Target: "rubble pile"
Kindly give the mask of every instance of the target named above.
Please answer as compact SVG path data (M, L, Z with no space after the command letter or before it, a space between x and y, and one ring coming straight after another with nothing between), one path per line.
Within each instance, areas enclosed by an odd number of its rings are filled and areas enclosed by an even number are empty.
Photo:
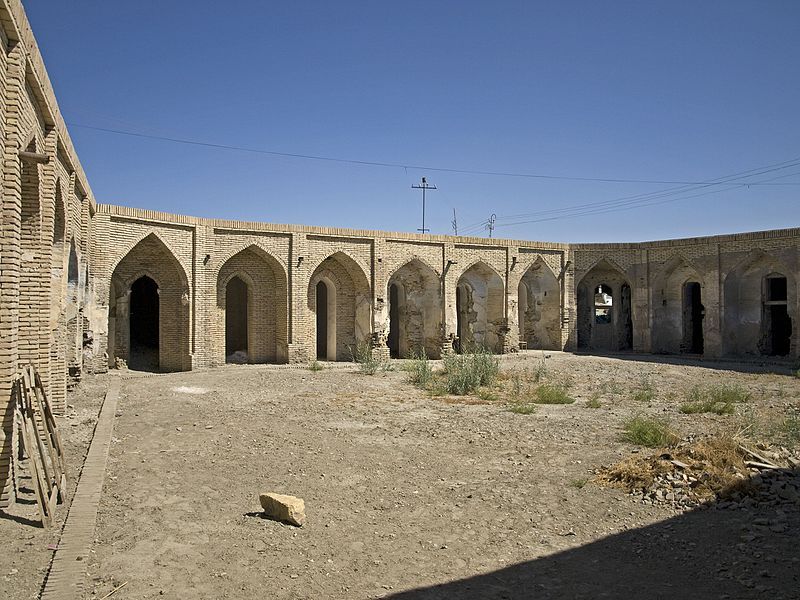
M615 465L596 470L594 479L597 483L625 489L634 501L649 505L667 505L678 509L705 508L721 509L771 506L800 509L800 458L784 447L776 448L759 445L755 451L730 440L713 440L689 441L657 454L643 457L637 453Z

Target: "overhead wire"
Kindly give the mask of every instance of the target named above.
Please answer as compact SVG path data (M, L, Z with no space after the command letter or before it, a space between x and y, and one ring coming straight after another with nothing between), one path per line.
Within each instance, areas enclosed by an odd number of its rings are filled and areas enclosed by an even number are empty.
M405 163L352 159L303 153L295 153L228 144L216 143L177 137L159 135L127 130L95 126L68 121L67 126L78 128L132 137L162 141L180 144L282 157L350 164L354 165L409 169L438 172L503 177L507 177L604 183L657 184L680 185L718 185L712 182L700 181L663 180L624 178L574 176L531 173L455 168Z

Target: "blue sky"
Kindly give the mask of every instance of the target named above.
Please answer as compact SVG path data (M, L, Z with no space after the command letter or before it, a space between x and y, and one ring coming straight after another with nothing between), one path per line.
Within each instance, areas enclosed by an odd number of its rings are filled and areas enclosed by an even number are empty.
M281 152L407 165L586 178L702 182L772 165L778 170L738 180L800 184L800 1L611 2L469 2L212 2L208 1L62 2L28 0L25 4L65 118L71 124ZM435 233L451 233L452 209L456 208L460 229L488 235L480 223L497 214L494 236L553 241L631 241L799 226L800 185L723 186L693 187L664 197L640 196L651 205L618 212L549 212L677 188L677 184L603 182L481 175L288 158L133 137L73 126L69 129L98 201L210 217L406 231L420 227L421 197L410 187L424 175L439 188L428 196L426 225Z

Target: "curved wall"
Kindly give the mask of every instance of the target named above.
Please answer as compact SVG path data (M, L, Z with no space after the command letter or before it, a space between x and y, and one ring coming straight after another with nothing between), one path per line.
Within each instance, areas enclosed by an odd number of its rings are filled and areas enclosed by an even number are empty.
M624 244L572 244L411 234L204 219L101 204L93 220L93 251L98 309L123 304L130 289L110 285L115 267L148 236L157 236L166 251L138 267L156 273L177 263L186 276L182 294L170 296L187 307L189 326L162 343L162 369L193 368L222 364L224 357L225 290L220 288L220 272L233 256L249 248L253 262L271 274L267 284L249 285L247 331L266 331L256 315L265 315L270 333L265 343L276 350L268 354L228 356L231 360L254 362L307 362L317 357L347 360L367 345L375 353L410 355L423 349L433 356L459 347L459 342L486 343L495 351L508 352L523 348L701 354L706 357L771 355L797 358L798 285L800 228L700 238ZM320 280L325 283L328 294L317 303ZM171 355L172 349L188 349L189 359ZM110 364L115 360L114 344L108 345ZM94 333L102 340L108 338L108 330ZM431 276L407 276L422 269Z

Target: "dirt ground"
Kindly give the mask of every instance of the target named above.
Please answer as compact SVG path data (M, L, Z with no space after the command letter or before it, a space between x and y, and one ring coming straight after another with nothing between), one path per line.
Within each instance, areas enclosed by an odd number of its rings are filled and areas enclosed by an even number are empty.
M0 556L0 598L11 600L25 600L38 597L53 555L53 548L58 542L67 512L67 505L59 505L56 510L54 527L46 530L42 528L31 479L23 472L20 482L21 494L16 504L7 510L0 512L0 538L2 545ZM85 375L81 384L68 395L66 416L57 419L67 459L68 495L70 499L74 493L81 467L92 436L106 387L106 378Z
M431 395L407 382L408 374L399 368L366 376L351 364L321 370L238 365L201 372L124 379L92 557L86 566L91 598L99 598L127 581L112 598L404 598L675 598L797 598L800 587L800 507L687 511L638 503L621 491L586 482L594 470L644 450L621 441L622 420L639 413L668 417L683 436L741 427L742 415L684 415L677 410L695 384L738 383L753 394L745 410L778 413L800 405L800 379L788 374L749 373L731 364L697 366L550 353L541 369L542 355L530 352L501 360L504 373L542 373L542 381L566 386L575 404L537 406L533 414L512 414L500 394L467 401ZM257 494L266 490L304 497L308 519L301 529L262 518ZM22 559L0 557L2 574L17 567L7 598L33 598L42 573L21 571ZM50 538L31 527L0 520L2 534L32 535L27 553L45 554ZM644 400L635 393L644 387L653 391Z

